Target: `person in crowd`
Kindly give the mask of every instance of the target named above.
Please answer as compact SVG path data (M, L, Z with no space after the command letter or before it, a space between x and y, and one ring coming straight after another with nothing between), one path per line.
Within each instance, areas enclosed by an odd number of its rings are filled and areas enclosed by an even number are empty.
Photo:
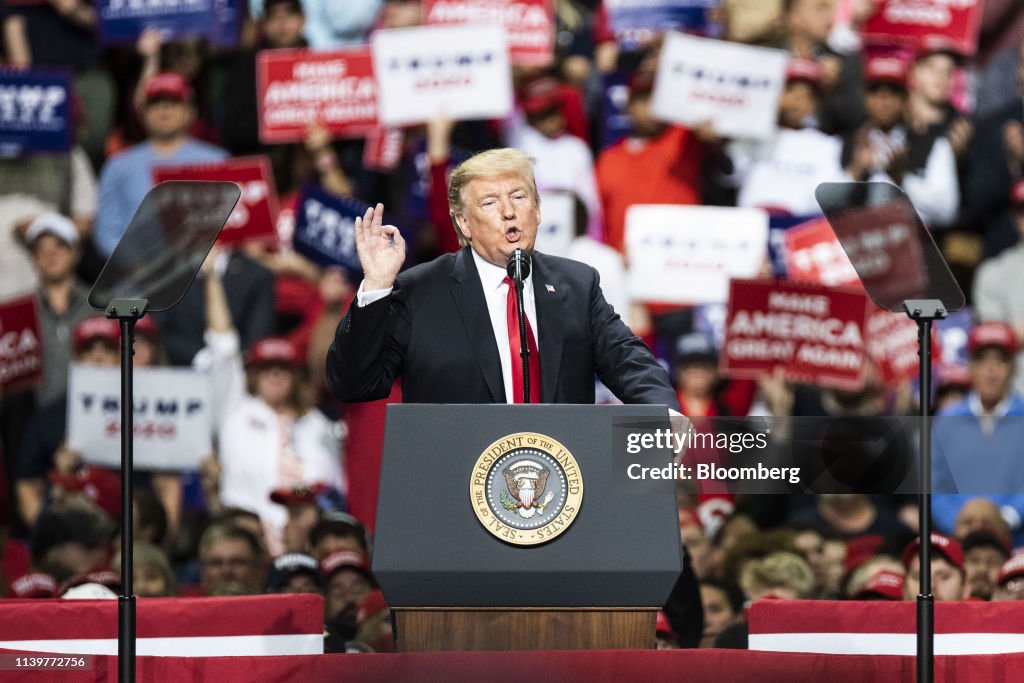
M84 573L94 568L104 565L109 557L112 538L116 532L116 526L94 506L83 502L72 502L64 508L47 510L39 519L33 530L31 541L32 565L34 569L51 576L58 584L75 575Z
M1011 528L1009 523L998 506L993 500L983 497L969 498L960 508L956 516L953 533L956 538L962 539L974 532L985 529L994 529L997 533L1011 537Z
M756 383L744 380L729 380L721 377L718 371L718 351L713 339L707 334L695 332L681 336L677 340L674 358L674 377L678 400L684 414L690 417L742 417L748 414L753 403L756 390Z
M877 569L869 576L851 596L852 600L866 600L899 601L903 600L905 577L901 566L898 571L887 569Z
M507 324L515 315L510 278L506 274L507 261L516 248L532 252L540 220L539 198L529 158L517 150L501 149L478 154L455 170L449 185L450 211L466 248L399 275L405 256L405 242L396 226L383 226L383 204L369 210L355 222L355 237L364 276L356 301L339 327L327 361L329 387L340 401L367 401L386 397L401 373L404 402L470 403L515 402L522 399L523 390L515 391L523 372L514 370L523 362L508 350L518 345L517 326ZM534 348L530 402L594 403L594 372L620 399L627 402L678 405L665 373L645 345L628 330L601 295L596 271L587 265L534 253L526 287L528 344ZM460 307L474 311L480 324L468 336ZM561 339L584 339L590 341L571 354L563 353ZM459 283L456 295L440 295L439 287L448 288L453 278ZM481 337L495 342L481 345ZM548 380L540 373L546 366Z
M829 42L835 18L835 8L833 0L782 0L782 20L764 35L753 40L755 44L788 50L793 58L814 62L821 74L822 104L819 114L821 129L830 134L843 134L859 125L863 117L861 55L857 51L842 53L831 48Z
M596 239L601 237L601 210L594 171L593 157L585 141L566 130L566 119L562 105L563 96L558 81L550 77L541 77L527 83L523 89L521 100L526 119L525 125L513 131L509 138L510 146L519 149L534 159L536 184L540 192L566 192L574 194L585 204L588 217L588 234Z
M947 601L955 601L964 599L965 584L964 551L959 541L934 532L931 536L931 574L932 592L936 600ZM919 554L921 539L917 538L904 549L901 558L906 571L904 585L904 600L916 600L919 590L920 559Z
M346 502L338 491L320 481L309 485L304 484L276 488L270 495L270 501L285 507L288 517L282 529L282 542L285 553L306 553L310 548L309 534L319 522L323 513L344 511L347 506Z
M852 179L891 182L903 188L926 224L934 229L948 228L956 218L959 202L959 187L955 154L948 138L944 136L913 135L907 128L907 66L902 60L892 57L870 59L865 71L867 123L847 138L843 152L843 164Z
M601 287L607 301L634 332L642 336L642 332L635 328L633 322L634 317L641 319L635 313L635 307L630 298L627 283L627 275L623 255L618 251L588 234L589 214L587 206L580 197L574 196L575 211L574 220L575 236L564 255L568 258L593 266L598 272L601 282Z
M395 652L395 647L391 611L381 590L372 590L359 604L356 620L356 640L366 645L374 652Z
M734 584L716 579L707 578L700 581L700 588L704 617L704 627L699 647L704 648L714 647L718 636L738 622L743 618L745 600L741 589Z
M80 322L95 315L87 301L89 290L75 272L81 253L80 235L73 222L61 214L49 212L38 216L29 224L24 236L26 246L31 254L40 285L37 294L41 338L44 356L43 368L44 372L43 382L36 390L36 405L44 409L60 399L65 395L71 356L70 333Z
M224 150L192 138L189 133L196 114L192 89L183 76L171 71L153 75L145 87L145 103L141 113L142 121L147 137L146 141L125 150L109 159L103 168L100 179L100 197L94 237L95 244L103 255L109 256L124 233L134 213L153 184L152 171L155 166L220 161L228 155Z
M344 512L333 511L324 514L322 518L310 532L309 537L309 543L313 555L322 560L332 553L339 551L349 551L361 553L365 555L369 555L369 543L365 527L355 518Z
M316 50L328 50L367 42L369 34L382 13L401 14L412 14L416 21L408 25L416 25L420 22L421 4L420 0L368 0L340 5L329 0L303 0L306 18L304 28L304 35L310 47ZM251 16L260 17L262 8L264 21L271 16L270 10L273 3L249 0Z
M323 582L318 561L308 554L296 552L289 552L275 559L268 572L265 587L265 593L308 593L321 594L323 586Z
M1024 485L1018 466L1018 445L1024 437L1024 399L1013 390L1014 367L1018 344L1014 329L1005 323L988 322L975 325L969 332L967 346L972 388L967 398L940 414L934 422L932 446L933 468L933 513L938 529L952 531L958 512L967 500L981 494L995 503L1011 528L1015 539L1021 538L1021 516L1024 512L1024 494L1018 493Z
M706 160L712 156L708 152L706 143L717 143L710 125L692 129L670 125L656 119L650 110L654 81L652 72L638 72L630 80L627 110L630 120L630 135L598 154L595 170L604 221L604 242L620 251L625 251L625 228L626 210L633 204L661 203L694 205L702 203L702 186ZM636 182L636 178L643 178L645 182Z
M772 553L746 566L740 578L740 584L750 601L771 597L779 599L808 599L815 595L817 588L812 570L806 561L797 554L786 551Z
M359 551L344 550L331 552L320 561L321 574L324 578L324 590L325 630L326 636L325 651L334 652L344 651L344 643L355 639L359 604L378 586L369 568L367 557Z
M699 580L711 575L712 565L711 545L709 539L705 536L703 524L695 512L685 508L679 509L681 543L685 546L694 572Z
M1002 322L1011 326L1018 340L1024 338L1024 298L1021 294L1022 278L1024 271L1024 177L1013 183L1009 200L1019 241L996 256L982 262L976 272L973 287L973 308L978 320L982 322ZM1024 392L1024 372L1015 372L1014 388L1019 393ZM1024 367L1024 352L1015 357L1017 366Z
M273 558L284 552L282 533L288 516L285 510L271 500L270 495L275 488L296 486L309 482L322 482L340 492L345 491L341 467L341 429L311 405L311 391L303 371L306 365L294 345L285 339L271 337L258 341L243 358L239 337L221 280L214 267L207 267L205 280L208 368L217 390L214 399L219 447L216 462L206 466L217 472L219 504L251 510L259 515L268 550Z
M840 538L848 539L866 534L878 535L883 537L898 534L905 528L898 516L889 506L882 504L872 496L859 493L841 494L832 493L815 495L815 506L798 508L791 517L790 523L799 526L810 526L821 529Z
M1024 575L1024 555L1015 555L1004 563L1000 569L997 579L997 584L992 596L992 602L1012 601L1024 599L1024 580L1021 580Z
M1017 47L1016 76L1018 95L1003 107L977 120L974 125L975 132L969 152L969 172L966 183L965 210L965 223L985 236L985 257L994 256L1018 242L1018 234L1012 217L1011 190L1016 180L1024 178L1024 91L1024 43Z
M952 103L955 81L955 75L961 56L940 43L926 39L918 51L909 73L907 111L909 146L913 148L919 146L923 153L939 137L946 137L959 164L964 160L973 135L973 128L968 118L961 114ZM914 136L921 136L924 140L915 144Z
M163 550L154 544L142 541L133 544L133 584L134 594L138 597L174 597L178 595L177 583L168 559ZM121 556L119 551L114 556L110 564L112 568L121 568Z
M814 193L820 183L847 180L840 162L841 144L839 138L823 133L817 126L824 74L818 62L805 59L791 59L787 66L785 87L779 101L778 131L773 139L763 142L735 141L728 146L728 154L733 166L726 179L739 187L737 206L762 208L779 215L800 216L813 216L822 214Z
M987 600L991 598L996 587L1000 568L1011 556L1010 538L990 527L968 533L961 541L964 552L964 561L966 597Z
M41 513L46 497L46 475L53 468L65 473L72 473L80 464L80 456L66 447L65 442L67 423L67 396L63 394L33 414L25 426L25 436L19 453L15 487L20 514L25 523L31 527ZM117 321L105 318L91 317L83 320L74 327L72 339L73 358L78 363L111 367L117 365L120 333Z
M256 535L245 529L231 524L213 524L203 534L199 544L199 557L201 570L200 587L203 595L212 596L237 591L237 586L256 594L262 586L264 556L262 546Z
M967 397L971 387L970 374L966 366L955 364L944 364L936 367L935 386L935 398L933 404L933 410L936 414L955 405Z
M106 64L102 62L103 55L97 33L97 10L93 3L83 0L65 0L60 2L30 3L6 2L3 9L5 50L12 65L21 69L69 69L73 71L73 91L80 100L84 123L82 140L83 146L94 166L99 167L102 161L105 140L113 120L117 86Z
M236 52L228 61L224 68L222 97L225 104L218 127L221 143L234 157L258 153L263 150L259 138L257 111L256 56L259 50L301 48L308 46L303 34L306 24L306 14L301 0L262 0L262 18L259 23L259 37L255 49L243 49Z

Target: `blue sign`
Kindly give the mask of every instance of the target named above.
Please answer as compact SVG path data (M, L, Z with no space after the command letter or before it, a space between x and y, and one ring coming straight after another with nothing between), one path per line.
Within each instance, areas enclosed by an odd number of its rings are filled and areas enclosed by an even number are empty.
M939 336L939 343L941 350L941 362L951 364L966 365L968 361L967 348L967 341L970 330L974 326L973 311L968 307L951 314L945 319L936 322L936 326Z
M629 73L622 71L616 71L603 76L599 137L599 145L602 150L616 143L629 135L631 131L631 120L626 110L629 97Z
M807 222L817 217L814 216L769 215L769 238L768 251L773 277L783 278L788 276L786 261L785 234L788 229Z
M721 5L721 0L606 0L605 4L608 14L610 26L620 44L626 49L634 49L655 35L668 31L676 31L709 37L721 37L723 26L710 20L709 11Z
M229 47L237 44L241 27L241 0L97 0L97 8L101 44L134 43L145 29L154 28L163 32L167 40L185 37L206 37L213 45Z
M298 200L293 241L296 252L323 266L340 266L352 272L362 272L356 248L354 234L354 219L364 215L369 205L355 199L338 197L317 186L307 186Z
M56 153L67 153L70 149L72 140L71 109L72 86L70 73L59 71L27 71L2 69L0 73L0 156L11 157L33 152Z

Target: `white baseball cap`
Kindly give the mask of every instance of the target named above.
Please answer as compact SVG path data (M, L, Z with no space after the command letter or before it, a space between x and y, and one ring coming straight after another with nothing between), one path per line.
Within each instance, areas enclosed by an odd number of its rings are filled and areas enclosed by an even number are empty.
M26 244L32 245L43 234L52 234L73 247L77 245L79 241L78 230L70 219L56 212L47 212L36 217L30 224L25 235Z

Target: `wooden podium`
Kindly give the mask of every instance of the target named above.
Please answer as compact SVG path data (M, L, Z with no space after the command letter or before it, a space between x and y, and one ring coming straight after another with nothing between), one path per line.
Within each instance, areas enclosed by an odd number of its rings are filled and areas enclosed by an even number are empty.
M564 650L651 649L655 647L655 621L657 609L617 608L394 608L398 652L498 650Z
M655 648L655 619L683 570L674 482L637 492L616 479L639 455L626 456L626 432L668 427L667 408L660 406L504 405L405 405L388 406L372 569L393 611L397 649L404 652L436 651L650 649ZM559 516L555 487L566 501L572 494L575 517L549 536L537 532L532 543L508 541L506 532L529 536L536 530L514 516L512 478L525 459L540 470L549 488L538 490ZM671 462L671 452L651 454L651 464ZM574 470L558 470L567 450ZM514 443L521 436L523 445L502 450L495 445Z

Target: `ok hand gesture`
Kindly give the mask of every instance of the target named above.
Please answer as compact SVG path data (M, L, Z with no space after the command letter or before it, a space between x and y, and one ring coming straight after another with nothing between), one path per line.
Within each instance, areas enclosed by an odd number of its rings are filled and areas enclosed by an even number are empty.
M375 207L368 209L362 218L356 217L354 230L357 252L364 274L364 292L391 288L405 260L406 248L405 242L397 227L390 225L382 225L383 213L383 204L378 203Z

